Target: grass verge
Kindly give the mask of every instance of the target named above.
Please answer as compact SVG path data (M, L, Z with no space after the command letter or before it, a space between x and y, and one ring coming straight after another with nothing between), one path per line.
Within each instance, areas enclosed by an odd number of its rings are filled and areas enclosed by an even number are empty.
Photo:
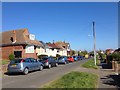
M94 59L92 59L86 62L87 63L82 64L82 67L89 68L98 69L98 65L97 67L94 63ZM97 62L98 64L98 59Z
M73 71L63 76L59 79L54 81L49 84L43 86L43 88L88 88L94 90L92 89L97 87L98 76L94 74L82 72Z
M0 63L0 65L4 65L9 63L11 61L7 60L1 60Z

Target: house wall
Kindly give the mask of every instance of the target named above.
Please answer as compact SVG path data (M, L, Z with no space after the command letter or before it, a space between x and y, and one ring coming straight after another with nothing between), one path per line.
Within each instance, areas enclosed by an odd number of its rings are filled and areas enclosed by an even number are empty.
M51 50L53 49L50 49L49 56L51 56L56 57L57 51L57 49Z
M63 50L63 56L67 56L67 50Z
M9 59L9 55L12 53L14 53L14 51L22 51L23 49L23 47L21 46L6 46L8 47L4 47L0 48L2 49L2 59L7 59L8 60Z
M18 45L20 46L11 46L1 47L2 53L2 60L5 60L3 59L8 60L9 59L9 55L12 53L14 53L14 51L22 51L22 58L26 58L30 57L37 58L36 51L36 50L35 48L34 53L25 53L25 50L22 45Z
M41 47L37 48L36 47L36 51L37 55L40 55L45 54L45 49Z

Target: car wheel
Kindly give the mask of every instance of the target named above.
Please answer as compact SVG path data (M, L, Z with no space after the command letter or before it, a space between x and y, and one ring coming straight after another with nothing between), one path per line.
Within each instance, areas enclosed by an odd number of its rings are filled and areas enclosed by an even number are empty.
M69 64L69 61L67 61L67 64Z
M56 63L55 65L57 68L58 64L58 63Z
M63 64L66 64L66 60L65 63Z
M49 70L51 68L51 64L49 64L48 66Z
M41 65L40 64L39 70L42 71L43 70L43 66Z
M29 71L28 68L25 68L23 72L26 76L27 75Z

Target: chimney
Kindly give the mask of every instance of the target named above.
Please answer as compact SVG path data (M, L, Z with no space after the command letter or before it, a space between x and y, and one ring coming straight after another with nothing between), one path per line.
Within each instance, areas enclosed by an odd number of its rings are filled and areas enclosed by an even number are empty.
M53 39L53 43L54 45L54 41Z
M11 43L15 43L16 41L16 32L17 31L13 30L13 42Z

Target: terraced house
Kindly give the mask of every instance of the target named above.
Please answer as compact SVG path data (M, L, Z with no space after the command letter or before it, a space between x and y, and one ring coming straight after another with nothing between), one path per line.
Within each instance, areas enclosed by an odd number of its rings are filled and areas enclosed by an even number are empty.
M0 44L2 52L2 59L9 59L9 55L12 53L14 54L16 58L25 58L30 57L37 58L36 48L38 47L42 47L42 45L39 41L35 39L35 35L29 33L28 29L24 28L25 29L13 30L12 30L4 32L1 33L2 37L2 42Z

